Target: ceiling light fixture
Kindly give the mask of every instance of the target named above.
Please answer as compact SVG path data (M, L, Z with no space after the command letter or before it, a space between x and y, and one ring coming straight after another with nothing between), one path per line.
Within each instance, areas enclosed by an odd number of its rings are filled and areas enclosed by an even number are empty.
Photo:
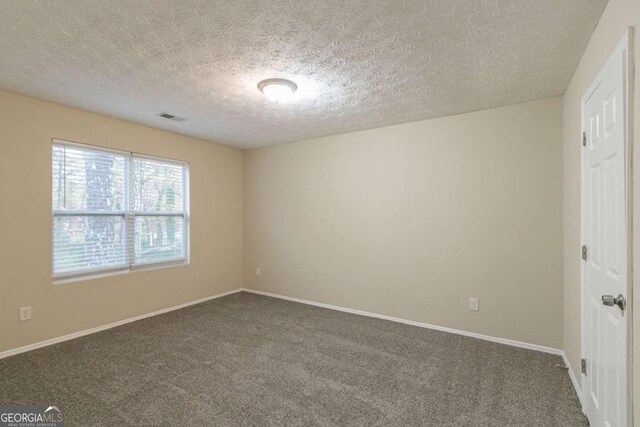
M277 78L272 78L261 81L258 85L258 89L270 100L274 102L282 102L290 98L297 89L297 85L293 82L289 80Z

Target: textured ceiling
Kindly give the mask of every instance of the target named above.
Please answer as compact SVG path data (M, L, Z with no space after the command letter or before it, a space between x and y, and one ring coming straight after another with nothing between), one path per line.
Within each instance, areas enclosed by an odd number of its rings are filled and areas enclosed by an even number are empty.
M563 94L607 0L208 0L70 0L58 1L0 0L0 88L225 144L248 148L470 111ZM272 104L255 88L260 79L280 77L292 79L300 88L290 103ZM188 120L175 123L156 116L164 110Z

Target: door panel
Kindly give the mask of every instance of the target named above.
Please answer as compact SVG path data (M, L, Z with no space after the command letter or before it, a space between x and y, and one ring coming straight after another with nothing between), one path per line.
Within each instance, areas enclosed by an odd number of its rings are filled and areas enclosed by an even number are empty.
M627 235L625 119L621 113L623 111L625 64L619 51L620 60L611 61L602 74L598 84L586 101L584 107L586 129L585 164L584 238L588 251L585 270L585 356L587 360L587 373L583 378L585 382L585 410L592 426L626 427L626 380L627 328L626 313L616 305L610 306L603 305L602 295L627 296Z

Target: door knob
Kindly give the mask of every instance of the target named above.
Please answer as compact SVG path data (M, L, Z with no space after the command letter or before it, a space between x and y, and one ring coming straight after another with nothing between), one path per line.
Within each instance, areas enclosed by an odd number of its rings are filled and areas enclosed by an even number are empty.
M611 296L613 295L603 295L602 298L602 303L606 306L612 306L617 305L620 309L624 311L626 308L626 300L622 294L620 294L616 297Z

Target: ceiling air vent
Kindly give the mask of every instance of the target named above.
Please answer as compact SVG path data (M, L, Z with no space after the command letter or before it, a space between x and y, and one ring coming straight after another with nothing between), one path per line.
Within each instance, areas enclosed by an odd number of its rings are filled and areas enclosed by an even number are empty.
M182 118L166 112L163 112L159 114L160 117L174 121L179 122L185 121L187 119Z

